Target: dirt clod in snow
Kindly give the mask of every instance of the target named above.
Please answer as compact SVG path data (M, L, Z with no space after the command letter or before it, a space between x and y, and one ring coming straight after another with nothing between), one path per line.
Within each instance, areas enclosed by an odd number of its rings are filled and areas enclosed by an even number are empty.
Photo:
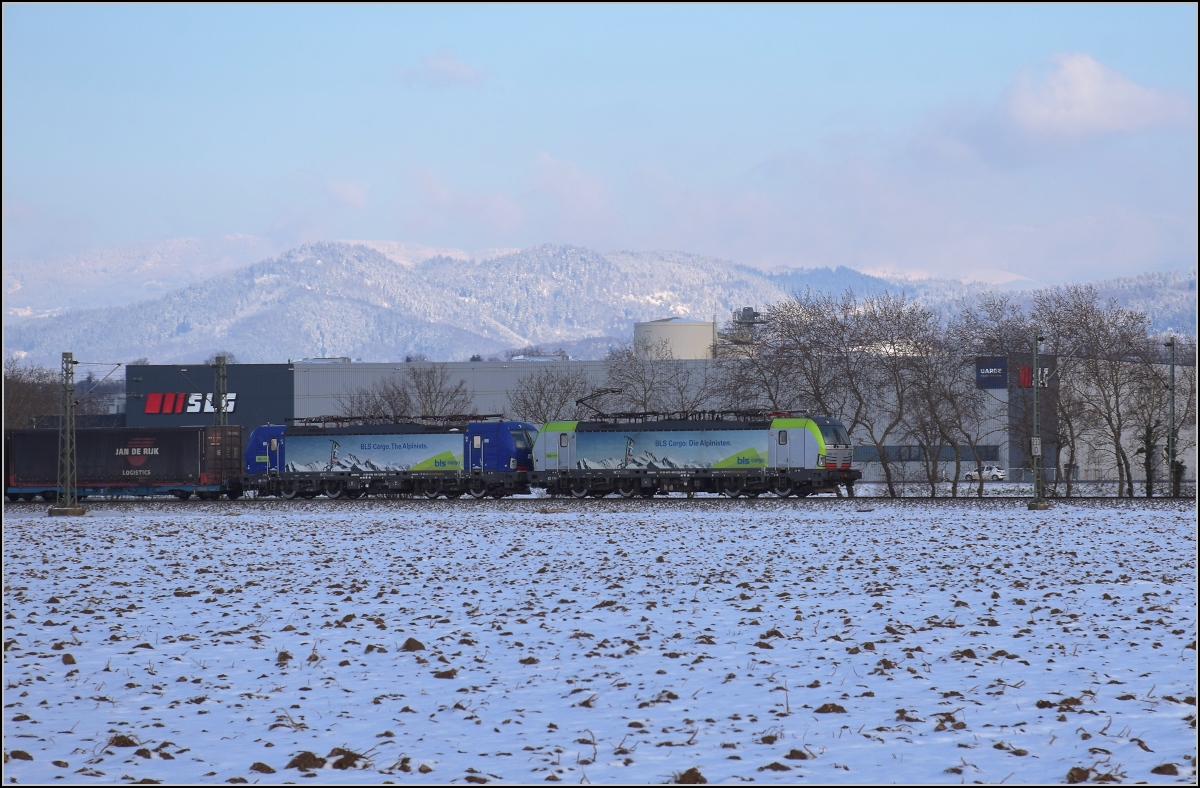
M671 782L674 784L707 784L708 780L703 776L697 767L693 766L681 773L674 775Z
M309 751L303 751L290 760L285 768L295 768L304 771L310 771L321 768L325 765L326 759L320 757Z

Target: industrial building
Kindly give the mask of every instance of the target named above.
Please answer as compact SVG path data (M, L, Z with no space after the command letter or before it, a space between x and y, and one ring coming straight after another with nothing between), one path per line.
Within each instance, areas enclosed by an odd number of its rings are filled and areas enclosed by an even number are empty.
M568 360L560 355L533 360L459 362L361 363L343 359L302 360L279 364L237 364L227 367L229 423L251 428L267 423L286 424L294 420L353 415L347 404L349 395L388 379L400 380L410 367L441 367L453 383L461 381L470 397L470 413L513 415L509 396L529 377L543 368L582 372L595 391L608 383L608 362ZM1009 480L1029 479L1027 450L1031 429L1032 376L1027 360L998 357L975 358L975 387L984 393L982 408L974 428L976 444L970 453L959 447L965 464L970 464L972 451L981 461L1007 469ZM213 417L214 368L206 365L145 365L127 369L127 425L131 427L210 424ZM886 442L884 450L897 482L920 482L928 466L925 449L909 438ZM1045 457L1054 457L1053 436L1058 432L1053 405L1057 386L1054 357L1043 357L1038 380L1043 383L1041 418ZM1084 448L1070 471L1078 481L1116 478L1114 465L1101 449ZM863 468L865 482L882 479L879 451L864 434L851 433L856 447L855 462ZM666 335L680 353L701 352L697 338L707 324L693 324L680 335ZM1183 425L1180 458L1187 466L1187 479L1195 479L1196 455L1193 425ZM718 361L703 356L684 360L650 361L662 365L688 365L703 374L716 374ZM953 475L954 448L943 447L938 461ZM661 338L664 325L653 326L648 336ZM845 419L844 414L826 414Z

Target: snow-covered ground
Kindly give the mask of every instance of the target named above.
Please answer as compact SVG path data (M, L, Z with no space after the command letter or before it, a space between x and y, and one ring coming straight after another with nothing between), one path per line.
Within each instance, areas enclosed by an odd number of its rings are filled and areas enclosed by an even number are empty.
M1194 502L1056 503L1049 512L1028 512L1021 500L932 505L915 501L763 500L413 502L409 501L108 505L81 519L47 518L42 507L9 506L4 517L4 779L21 783L226 782L526 782L659 783L699 774L709 782L958 783L964 781L1023 783L1110 780L1196 783L1196 534Z

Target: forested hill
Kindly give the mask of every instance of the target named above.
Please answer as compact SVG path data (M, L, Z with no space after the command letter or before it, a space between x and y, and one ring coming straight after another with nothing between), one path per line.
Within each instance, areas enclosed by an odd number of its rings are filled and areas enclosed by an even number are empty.
M746 306L762 307L808 289L837 293L851 287L859 295L902 290L945 315L957 299L986 288L949 281L891 282L844 268L766 272L721 260L673 252L598 252L580 247L545 245L475 261L463 254L396 255L386 245L331 242L306 245L254 264L236 268L147 300L94 309L72 309L47 317L5 319L4 353L53 367L64 349L80 358L119 362L145 357L156 363L195 362L219 349L233 352L241 362L277 362L291 358L339 356L386 362L419 352L434 360L464 360L476 354L487 357L527 345L562 346L580 357L601 357L610 346L630 338L634 322L673 316L724 322L733 310ZM1102 296L1148 311L1158 329L1195 331L1196 278L1174 273L1156 273L1098 283ZM1028 300L1029 293L1007 289L1017 300Z

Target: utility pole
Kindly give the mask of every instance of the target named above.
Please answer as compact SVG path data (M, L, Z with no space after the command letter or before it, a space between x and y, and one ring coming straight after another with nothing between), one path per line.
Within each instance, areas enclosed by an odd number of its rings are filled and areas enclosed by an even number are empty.
M56 502L48 511L49 516L77 516L86 514L86 510L78 504L77 486L75 430L74 367L76 363L71 352L63 352L62 357L60 418L58 446L58 469L57 478L58 494Z
M226 355L217 355L215 361L214 408L216 412L214 424L218 426L227 426L228 422L226 410L226 403L228 392L226 360Z
M1039 344L1044 339L1035 328L1033 339L1033 364L1032 373L1033 395L1033 420L1032 433L1030 441L1030 457L1034 475L1034 498L1028 505L1028 510L1044 510L1049 508L1049 504L1044 498L1044 492L1042 474L1042 445L1039 412L1039 391L1041 380L1039 361Z
M1175 454L1176 447L1175 442L1176 434L1175 411L1175 357L1176 339L1173 337L1164 345L1170 349L1169 404L1169 419L1167 441L1168 474L1171 497L1179 497L1179 486L1176 481Z

